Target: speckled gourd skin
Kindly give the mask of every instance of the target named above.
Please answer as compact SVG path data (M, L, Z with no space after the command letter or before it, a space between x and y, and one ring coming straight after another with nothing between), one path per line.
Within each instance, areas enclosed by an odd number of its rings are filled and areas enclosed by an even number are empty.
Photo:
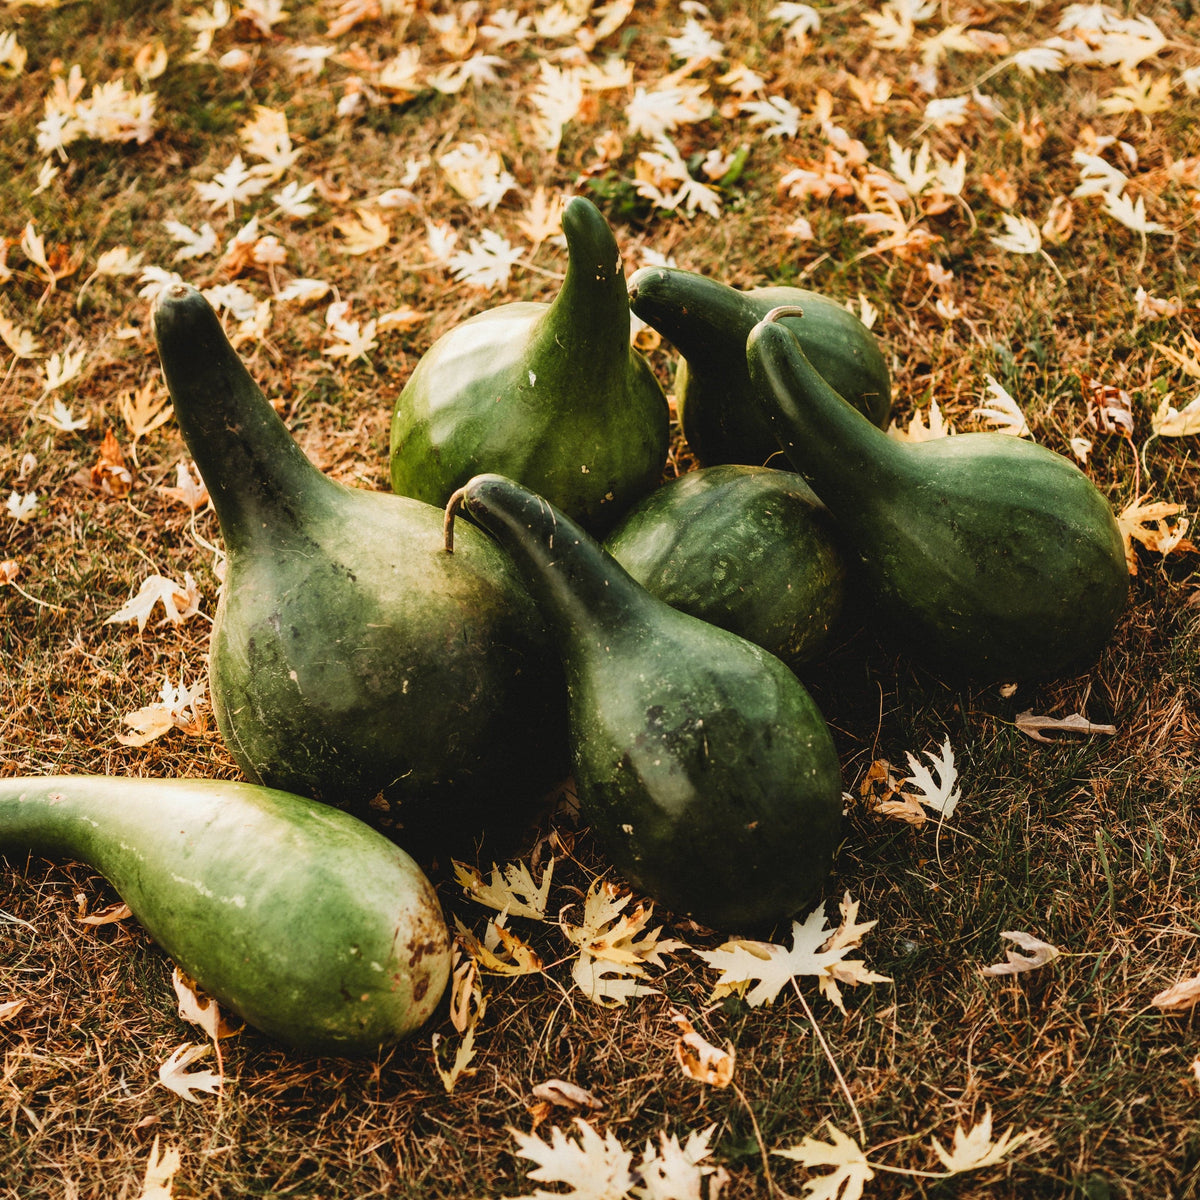
M972 433L913 444L890 438L843 401L814 368L789 327L766 320L754 328L747 341L748 365L756 393L785 453L835 516L845 550L880 619L914 656L940 672L994 681L1055 678L1090 666L1109 640L1127 599L1128 576L1120 533L1108 501L1073 463L1043 446L1000 433Z
M840 831L842 800L838 758L824 719L795 675L778 659L742 638L673 609L648 594L583 530L540 498L510 480L489 474L470 481L462 493L462 507L511 553L553 630L566 669L573 767L581 811L618 873L674 912L728 931L767 929L810 902L828 873Z
M875 337L857 317L829 296L789 285L739 290L710 277L674 268L650 267L639 269L628 281L629 303L634 313L668 340L680 355L674 387L679 420L690 449L703 465L735 463L786 467L771 427L755 402L746 366L745 345L751 328L777 305L802 306L806 319L787 319L819 373L877 426L887 426L891 411L890 373Z
M736 464L727 464L693 470L661 486L631 508L603 545L648 592L677 609L735 633L776 655L794 669L818 656L827 647L843 607L846 570L831 517L804 480L793 472Z
M465 529L461 550L451 559L442 546L442 511L413 499L343 486L323 475L306 458L233 351L207 301L191 288L167 290L156 305L155 329L179 424L216 508L229 559L210 646L211 695L220 732L241 769L256 782L352 807L387 825L397 820L412 837L469 837L479 824L511 824L519 806L537 798L562 770L561 678L541 618L509 561L484 535Z
M362 1056L412 1034L433 1015L451 972L449 937L435 892L413 860L393 842L344 812L282 792L234 781L66 776L0 779L0 851L27 850L82 861L103 874L161 948L208 993L250 1025L302 1052Z
M396 402L391 427L391 480L393 491L443 507L452 493L479 472L495 471L522 481L593 531L607 530L630 504L658 484L669 445L669 411L661 386L643 356L630 346L630 320L623 267L613 234L599 210L586 199L575 196L562 215L570 255L561 291L551 303L517 302L487 310L449 329L422 355Z

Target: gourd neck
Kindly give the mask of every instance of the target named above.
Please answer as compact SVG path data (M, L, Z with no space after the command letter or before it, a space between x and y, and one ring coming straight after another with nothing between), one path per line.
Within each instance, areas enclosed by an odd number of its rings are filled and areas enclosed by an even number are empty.
M846 504L871 506L879 484L906 472L910 455L906 447L883 432L842 397L812 365L793 333L778 318L799 315L793 307L775 309L753 327L747 340L746 353L753 394L788 459L839 519L844 519Z
M160 358L179 427L206 486L229 550L266 536L271 537L292 524L301 525L317 510L331 502L339 486L321 473L304 454L231 345L214 310L199 292L185 285L172 285L163 291L154 311L154 327Z
M461 508L499 543L515 564L565 658L570 658L570 646L597 635L625 635L638 627L648 599L642 589L590 534L542 497L503 475L477 475L453 496L447 506L447 547L451 547L454 515Z
M561 218L569 254L564 283L541 320L532 356L542 362L541 375L564 369L583 381L595 377L597 371L617 370L621 373L628 371L630 324L624 270L614 235L599 210L587 199L575 197L567 205Z
M667 268L647 267L638 270L630 279L627 291L628 303L634 314L667 339L692 369L741 359L745 352L745 337L760 317L762 311L744 293L724 283L696 273Z

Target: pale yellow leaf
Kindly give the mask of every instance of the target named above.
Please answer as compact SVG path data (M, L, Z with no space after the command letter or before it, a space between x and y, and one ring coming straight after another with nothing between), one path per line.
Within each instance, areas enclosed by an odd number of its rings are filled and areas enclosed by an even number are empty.
M19 327L5 317L0 316L0 337L15 357L22 359L30 359L40 354L40 347L32 331L23 327Z
M1180 1012L1191 1010L1200 1000L1200 975L1177 982L1152 997L1151 1004L1165 1011Z
M1056 947L1039 939L1033 935L1020 931L1002 931L1000 936L1015 943L1025 954L1012 949L1006 949L1006 961L980 969L982 975L996 977L1019 974L1033 970L1052 962L1061 955L1061 951Z
M1171 405L1169 398L1163 398L1151 420L1151 426L1155 434L1161 437L1180 437L1200 434L1200 394L1179 411Z
M528 867L523 863L509 863L503 869L493 864L490 882L486 882L476 869L457 861L453 863L455 875L465 892L479 903L510 915L545 921L554 861L551 857L543 871L540 883L535 883Z
M194 1071L188 1070L196 1061L210 1053L212 1046L207 1043L199 1045L185 1043L176 1049L158 1069L159 1081L166 1087L187 1101L194 1103L201 1102L192 1092L201 1091L215 1094L222 1090L224 1080L220 1073L205 1069Z
M17 1016L21 1009L27 1005L27 1000L23 999L15 999L8 1001L0 1002L0 1023L12 1020Z
M809 1170L825 1167L834 1168L829 1173L813 1177L805 1185L805 1200L858 1200L862 1197L864 1184L874 1178L875 1173L858 1143L827 1120L826 1125L831 1141L825 1142L808 1135L796 1146L782 1150L772 1150L772 1154L797 1162Z
M671 1019L681 1029L674 1046L676 1059L687 1078L719 1088L726 1087L732 1082L735 1065L735 1053L731 1042L723 1048L715 1046L698 1033L688 1018L680 1012L672 1010Z
M1032 714L1030 709L1018 714L1014 721L1016 728L1035 740L1048 743L1056 740L1045 736L1046 731L1088 734L1115 734L1118 730L1112 725L1092 723L1076 712L1064 718L1054 718Z
M124 902L118 902L109 905L97 912L76 918L79 924L97 926L118 922L132 916L131 910Z
M379 214L368 209L358 208L358 219L346 218L333 221L334 228L341 234L343 239L341 247L344 253L357 256L366 254L382 248L388 243L391 235L390 227Z
M173 1180L181 1165L180 1151L170 1146L160 1154L159 1150L160 1142L156 1134L148 1159L141 1192L137 1200L172 1200L172 1186Z
M1165 556L1176 551L1194 550L1196 546L1184 537L1190 524L1187 518L1179 516L1184 510L1183 504L1150 501L1148 497L1137 497L1117 515L1117 523L1123 539L1127 565L1131 575L1136 575L1138 570L1137 558L1133 545L1136 540L1149 550ZM1174 524L1169 523L1172 517L1177 518Z
M1034 1137L1036 1132L1028 1129L1014 1136L1011 1127L1002 1134L998 1140L992 1141L992 1116L990 1107L985 1110L984 1117L968 1131L960 1125L955 1128L953 1148L947 1151L936 1138L932 1139L933 1148L948 1174L957 1174L999 1164L1018 1147Z

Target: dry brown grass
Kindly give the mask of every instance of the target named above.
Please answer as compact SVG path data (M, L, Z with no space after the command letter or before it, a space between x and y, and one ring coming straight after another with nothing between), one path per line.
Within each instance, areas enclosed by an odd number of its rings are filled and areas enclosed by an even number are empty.
M410 331L387 334L368 362L334 366L322 356L323 308L279 311L265 339L242 347L251 369L316 463L347 483L384 488L390 406L417 358L436 335L486 304L552 296L563 253L546 243L503 295L484 295L427 266L422 214L511 235L531 189L570 190L594 160L593 139L619 123L629 90L601 98L592 124L569 125L556 161L531 145L526 95L538 78L534 55L513 50L507 86L371 109L353 122L335 115L348 68L298 86L281 65L286 46L320 39L333 4L300 4L272 38L219 35L256 57L250 75L184 64L191 4L157 2L130 9L108 2L8 8L2 21L31 53L25 72L0 84L0 185L13 279L0 286L0 311L54 349L89 347L85 376L63 396L89 428L60 434L30 413L42 387L34 362L15 362L0 389L0 482L43 499L35 521L0 520L0 558L19 562L18 590L0 586L0 771L237 777L214 728L129 749L115 742L123 714L154 699L164 674L202 674L208 621L146 629L104 623L151 571L196 577L212 611L214 516L189 514L159 493L186 452L171 424L139 442L132 494L107 498L87 481L106 426L131 450L116 397L159 377L135 280L98 279L75 301L100 252L122 243L167 266L175 249L160 221L213 222L227 241L251 212L208 213L191 186L228 163L253 103L284 107L304 156L297 177L325 181L319 216L296 225L274 222L288 249L287 274L326 278L362 319L406 303L429 315ZM999 697L994 689L949 687L857 631L809 680L836 736L848 788L881 756L895 763L950 736L959 757L965 799L951 826L915 832L853 804L828 897L850 890L878 925L864 946L869 962L895 984L851 991L846 1016L809 997L881 1163L931 1169L927 1142L994 1110L996 1126L1040 1131L1012 1162L942 1184L879 1173L867 1196L1169 1198L1200 1196L1195 1016L1162 1016L1148 1002L1161 987L1200 970L1200 790L1196 558L1142 556L1129 611L1104 659L1087 676ZM568 1078L603 1100L596 1121L635 1148L657 1133L712 1125L731 1198L802 1193L805 1171L763 1151L794 1144L829 1120L854 1133L854 1119L798 1002L753 1011L736 999L709 1004L710 977L681 953L656 980L662 994L604 1011L571 990L559 931L523 928L552 967L547 978L492 980L472 1073L447 1095L433 1066L431 1033L457 1041L444 1010L416 1040L368 1062L303 1062L249 1030L226 1045L227 1093L191 1106L156 1084L157 1065L195 1032L176 1017L169 963L132 922L89 928L74 919L115 899L92 870L8 851L0 863L0 998L27 1002L0 1030L0 1198L136 1198L153 1139L182 1150L176 1197L453 1197L518 1194L532 1189L506 1129L533 1126L532 1086ZM932 400L964 427L990 372L1021 402L1040 441L1066 452L1069 437L1094 438L1088 471L1119 508L1141 492L1196 506L1197 438L1144 442L1163 389L1181 406L1195 387L1153 347L1192 326L1197 309L1196 187L1166 180L1169 164L1197 153L1198 100L1179 84L1165 113L1104 116L1095 104L1121 82L1117 71L1078 68L1057 76L1006 75L990 84L1009 117L921 133L944 158L969 155L966 203L923 222L943 240L925 255L861 255L869 240L846 223L854 199L799 204L776 189L782 169L825 152L812 120L793 139L758 140L719 221L652 212L631 193L638 141L581 185L608 213L630 269L648 249L741 286L788 281L876 305L902 423ZM915 145L925 99L905 81L914 53L871 49L862 4L830 9L812 52L785 43L762 4L714 5L707 25L804 110L828 87L838 121L885 165L887 136ZM142 148L78 142L57 181L38 196L32 140L56 56L93 78L122 70L153 35L170 49L156 138ZM1079 182L1070 154L1090 128L1138 147L1137 193L1175 236L1142 242L1082 199L1071 240L1051 250L1062 280L1043 261L995 249L1002 211L981 180L1007 170L1022 210L1038 217ZM523 188L491 215L468 207L432 167L421 175L419 214L394 214L392 244L364 259L342 255L330 222L400 181L405 155L448 145L484 129ZM700 1087L675 1068L670 1008L687 1010L708 1039L736 1045L738 1092ZM663 42L685 19L674 5L646 2L613 42L647 83L673 67ZM576 903L603 862L561 813L524 834L524 851L553 828L572 852L556 866L556 904ZM1002 957L1001 929L1029 929L1073 955L1014 981L981 979L977 968ZM1022 738L1011 722L1023 708L1116 724L1118 734L1046 747ZM1082 375L1129 390L1137 423L1132 443L1090 429ZM28 219L84 265L50 294L15 246ZM1162 6L1152 14L1174 44L1142 69L1173 77L1198 61L1191 8ZM972 14L1023 46L1050 34L1063 5ZM681 153L736 146L747 126L718 119L676 133ZM964 320L942 320L923 264L931 257L953 269ZM338 42L380 59L396 52L400 35L373 21ZM849 81L881 74L896 81L892 101L873 113L854 102ZM965 90L993 59L951 54L943 67L943 94ZM1132 298L1136 287L1185 303L1179 319L1138 320ZM478 929L482 916L438 866L445 909ZM201 287L227 280L214 255L185 268ZM1047 138L1031 148L1011 117L1039 113ZM806 211L818 240L799 243L781 231ZM674 933L699 945L718 940L662 915ZM668 388L674 363L665 345L649 355ZM266 295L266 274L254 269L240 281ZM968 18L945 7L928 29ZM693 465L677 438L673 471Z

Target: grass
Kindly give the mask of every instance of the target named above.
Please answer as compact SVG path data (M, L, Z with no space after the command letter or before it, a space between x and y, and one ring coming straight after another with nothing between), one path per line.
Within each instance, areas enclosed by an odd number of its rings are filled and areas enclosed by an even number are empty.
M751 146L718 220L657 210L632 187L639 137L598 170L594 139L622 126L632 87L600 95L593 120L568 123L556 157L532 141L528 100L540 70L529 47L510 46L504 84L337 115L352 67L332 61L319 79L300 82L285 69L284 50L322 41L334 4L301 4L267 37L242 22L220 32L207 60L189 65L191 5L10 7L1 22L30 53L25 69L1 82L0 183L11 278L0 285L0 314L37 334L45 353L87 346L84 375L55 394L90 425L68 434L47 425L38 360L11 361L0 390L0 483L42 499L31 522L0 517L0 559L19 563L18 588L0 585L0 772L238 776L214 727L129 748L116 742L123 715L155 700L164 676L202 677L209 617L145 629L105 621L153 570L180 580L190 570L213 612L215 517L187 512L160 493L187 452L171 423L139 440L131 494L107 497L89 482L106 427L133 453L118 396L159 378L136 277L86 279L102 252L121 244L168 268L177 249L160 222L213 223L225 244L255 211L288 249L284 275L325 278L362 319L408 304L426 316L351 365L323 357L324 309L277 306L266 338L242 345L250 368L321 469L358 486L385 489L390 407L420 354L441 331L491 303L553 296L564 254L546 242L503 292L484 294L429 265L422 217L450 220L465 238L493 227L511 237L533 188L590 194L610 218L630 271L652 250L742 287L788 282L875 306L902 425L933 401L964 430L991 374L1020 402L1038 440L1067 454L1071 437L1094 441L1086 469L1118 510L1140 493L1194 507L1200 464L1196 437L1149 440L1151 417L1166 392L1181 409L1196 386L1155 344L1177 345L1197 314L1196 186L1169 170L1197 153L1198 104L1179 74L1198 62L1193 19L1168 8L1153 13L1171 44L1137 69L1174 82L1166 111L1106 115L1097 105L1123 82L1115 67L1026 76L1010 69L988 83L1004 114L931 129L908 75L923 37L966 15L933 15L905 51L873 49L861 4L828 9L808 52L785 39L767 4L713 5L704 25L806 112L827 87L836 121L886 168L888 137L969 160L962 204L919 220L942 239L921 253L879 253L847 217L864 209L861 195L795 201L777 186L783 171L823 158L828 137L806 116L794 137L766 139L738 115L682 126L672 135L682 155ZM1186 1198L1200 1196L1196 1016L1159 1013L1150 997L1200 969L1200 760L1197 755L1200 590L1194 554L1142 555L1128 611L1101 661L1085 675L1002 694L933 677L865 629L856 629L806 678L832 729L852 793L872 763L953 743L964 797L952 822L913 831L854 801L826 898L851 892L874 927L862 952L893 984L847 989L844 1016L808 987L766 1009L709 997L713 978L692 954L669 956L654 994L609 1011L571 990L566 943L554 927L521 928L549 964L547 976L489 980L473 1068L448 1095L436 1071L430 1038L440 1033L443 1067L459 1042L444 1007L419 1037L368 1062L304 1061L248 1030L225 1044L226 1094L190 1105L157 1084L157 1068L180 1043L202 1037L176 1016L169 962L132 921L89 928L75 919L116 899L92 869L7 850L0 860L0 999L27 1003L0 1027L0 1199L138 1197L154 1139L181 1151L176 1197L450 1197L519 1195L534 1188L508 1130L568 1125L574 1110L538 1108L533 1087L555 1077L591 1090L604 1106L589 1118L637 1150L659 1134L714 1126L714 1158L729 1172L726 1197L801 1195L811 1175L768 1154L833 1125L858 1136L834 1063L860 1114L872 1163L933 1170L930 1145L994 1112L995 1128L1037 1131L1008 1161L943 1182L880 1172L864 1186L867 1197ZM132 75L133 54L156 36L168 47L154 138L143 146L80 140L42 192L33 141L56 58L93 80ZM1072 236L1043 257L1007 254L989 242L1003 216L984 179L1007 170L1020 211L1038 221L1079 183L1072 150L1096 144L1089 133L1133 146L1137 164L1108 149L1171 235L1143 238L1104 216L1096 199L1076 199ZM484 131L520 184L493 214L470 207L431 165L419 174L416 212L385 210L394 236L376 255L345 256L331 224L402 180L407 156L437 152ZM289 224L261 201L209 212L192 187L227 165L256 103L284 109L303 159L289 178L323 181L317 216ZM554 905L576 905L604 864L585 830L557 809L521 835L522 854L556 854ZM677 66L664 43L686 20L674 5L647 2L608 41L646 86ZM676 1068L671 1009L685 1011L708 1040L737 1048L736 1090L700 1086ZM1002 930L1029 930L1066 952L1052 965L1009 979L982 978L978 968L1003 958ZM1014 727L1022 710L1115 724L1117 733L1040 745ZM1134 437L1103 436L1088 424L1087 377L1128 392ZM1051 35L1063 4L977 21L1021 48ZM381 61L398 52L404 20L368 20L335 43ZM53 290L18 247L30 219L51 252L83 259ZM942 63L939 96L962 95L997 59L951 52ZM447 912L478 931L484 910L465 898L442 863L431 867ZM951 269L960 319L939 317L926 261ZM893 95L873 112L855 102L847 79L888 77ZM229 281L214 255L179 267L201 287ZM1176 317L1138 317L1134 292L1182 301ZM429 63L445 62L421 10L407 27ZM721 938L659 911L669 934L703 947ZM674 355L650 339L647 356L669 390ZM239 47L252 57L249 72L216 68L216 56ZM1023 143L1016 117L1039 115L1047 136ZM695 73L724 101L723 63ZM237 282L269 295L266 273L254 267ZM799 215L813 224L812 243L784 232ZM804 1007L809 1004L833 1056L824 1053ZM693 465L678 434L671 462Z

